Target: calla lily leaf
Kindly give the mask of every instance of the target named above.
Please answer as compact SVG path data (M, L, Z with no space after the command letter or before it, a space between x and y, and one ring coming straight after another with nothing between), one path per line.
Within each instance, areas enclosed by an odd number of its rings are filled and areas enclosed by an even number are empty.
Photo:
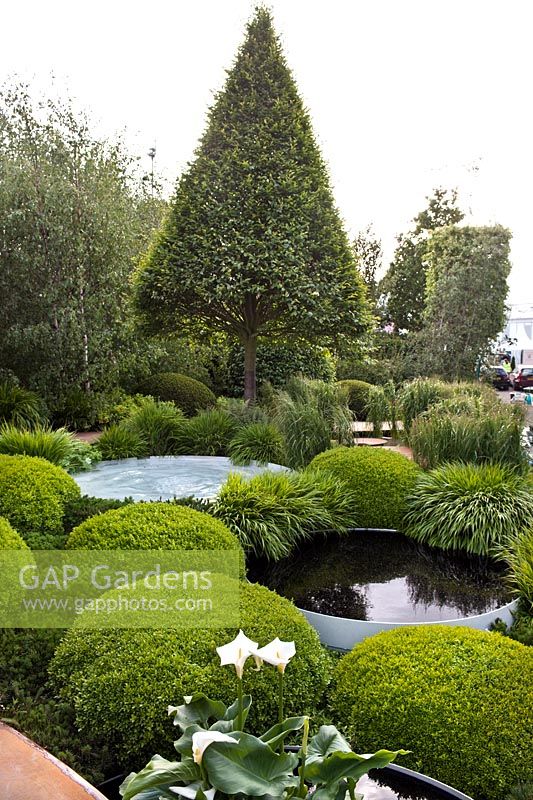
M303 727L306 717L292 717L285 720L281 723L276 724L262 735L260 739L271 747L274 747L282 741L292 732L299 730Z
M369 756L362 756L352 752L335 752L323 759L317 760L306 766L305 775L306 779L320 787L323 784L333 784L343 779L351 778L357 780L371 769L382 768L394 760L397 755L405 755L409 751L401 750L395 751L381 750Z
M351 752L351 747L347 741L333 725L322 725L315 736L310 740L308 748L307 758L306 762L309 764L321 758L325 758L335 752Z
M204 693L199 692L190 696L184 697L185 703L179 706L169 706L168 710L169 716L174 715L173 724L184 730L191 724L202 724L205 728L210 719L217 720L223 719L227 711L225 704L220 701L214 701L207 697Z
M276 754L267 744L248 734L240 733L238 737L238 746L223 742L211 744L205 751L202 764L207 774L210 785L227 794L243 794L263 798L267 796L276 797L282 796L286 787L297 784L298 779L292 774L298 762L298 757L294 754Z
M161 795L162 790L167 790L170 785L180 782L188 782L196 780L200 777L200 772L198 767L190 757L179 762L170 761L156 754L142 771L138 773L131 773L124 781L120 787L120 792L123 800L129 800L148 790L158 790L152 797L156 798ZM149 796L142 794L143 800L147 800Z
M239 709L238 698L228 707L225 714L223 718L224 721L235 721L238 716ZM252 703L252 699L251 695L243 695L243 725L246 720Z
M185 730L180 738L174 742L174 746L177 752L184 756L192 756L192 737L195 732L205 731L205 728L195 724L191 725Z

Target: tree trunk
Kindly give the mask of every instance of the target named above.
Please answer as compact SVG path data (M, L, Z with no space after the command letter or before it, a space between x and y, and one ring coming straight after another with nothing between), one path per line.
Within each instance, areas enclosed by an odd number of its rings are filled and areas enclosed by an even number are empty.
M254 335L250 335L243 341L245 354L244 361L244 400L254 403L256 399L256 367L257 337Z

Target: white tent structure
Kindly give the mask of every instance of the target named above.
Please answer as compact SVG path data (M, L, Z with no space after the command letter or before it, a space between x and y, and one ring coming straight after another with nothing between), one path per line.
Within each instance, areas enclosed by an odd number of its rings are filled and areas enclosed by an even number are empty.
M506 352L515 357L515 361L517 365L522 364L533 365L533 303L523 303L510 305L510 311L506 326L502 335L499 341L500 347Z

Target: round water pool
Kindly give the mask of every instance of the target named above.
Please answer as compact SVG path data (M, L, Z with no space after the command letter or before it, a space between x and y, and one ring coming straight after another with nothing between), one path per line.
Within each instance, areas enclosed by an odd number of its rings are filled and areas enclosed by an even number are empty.
M320 539L297 554L271 565L255 564L252 568L252 578L294 601L317 629L324 643L346 650L367 636L399 625L429 623L464 624L485 628L507 608L512 599L503 579L503 568L491 560L474 557L465 557L420 545L397 532L358 530L341 537L333 535Z
M254 462L248 466L236 466L227 457L203 456L156 456L144 459L133 458L100 462L92 471L72 475L84 495L109 499L123 499L131 496L135 501L162 500L192 496L202 499L209 499L214 497L231 472L251 477L267 470L286 471L286 467L274 464L260 465Z

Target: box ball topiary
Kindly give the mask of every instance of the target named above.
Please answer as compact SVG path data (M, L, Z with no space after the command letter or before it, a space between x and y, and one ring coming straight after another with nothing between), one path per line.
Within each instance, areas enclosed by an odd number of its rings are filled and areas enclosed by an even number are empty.
M62 534L63 530L62 524L66 503L80 495L80 489L72 477L63 469L41 458L18 455L14 456L0 455L0 515L8 519L14 528L24 537L26 533L55 534Z
M364 421L367 419L367 405L369 392L372 388L372 384L359 380L341 380L337 384L343 394L350 409L355 415L357 420Z
M244 554L237 538L224 523L208 514L183 506L164 503L138 503L127 505L89 518L71 531L66 543L66 549L139 550L235 550L239 552L241 564L244 565Z
M378 747L411 749L413 753L402 760L402 764L453 786L478 800L502 800L509 788L519 780L533 780L533 693L529 690L533 683L533 650L498 634L466 628L431 625L396 629L366 639L338 662L330 709L357 752L371 752Z
M0 517L0 550L21 550L28 549L27 545L19 534L11 526L7 519Z
M154 375L144 381L140 388L144 394L150 395L160 400L173 402L188 416L193 416L199 411L213 407L216 403L216 398L213 392L203 383L180 373L167 372Z
M56 653L50 669L53 682L65 700L75 705L77 724L91 742L98 741L110 745L122 767L136 767L155 752L171 758L177 733L167 715L167 706L181 704L184 696L200 690L210 697L229 703L237 697L237 681L234 667L222 666L215 648L232 640L238 633L237 629L84 630L75 626L67 634ZM331 671L331 657L320 645L318 635L292 603L258 584L240 583L240 628L261 647L277 637L284 641L295 641L296 653L285 673L285 715L316 714ZM253 695L253 703L247 725L248 732L262 732L277 721L278 672L272 667L264 667L260 672L254 669L253 659L249 659L244 670L244 691Z
M406 498L411 492L421 471L419 467L403 455L385 449L360 446L355 448L338 447L320 454L313 459L309 468L328 472L344 482L358 497L358 511L359 527L391 529L401 529L403 516L406 510Z

